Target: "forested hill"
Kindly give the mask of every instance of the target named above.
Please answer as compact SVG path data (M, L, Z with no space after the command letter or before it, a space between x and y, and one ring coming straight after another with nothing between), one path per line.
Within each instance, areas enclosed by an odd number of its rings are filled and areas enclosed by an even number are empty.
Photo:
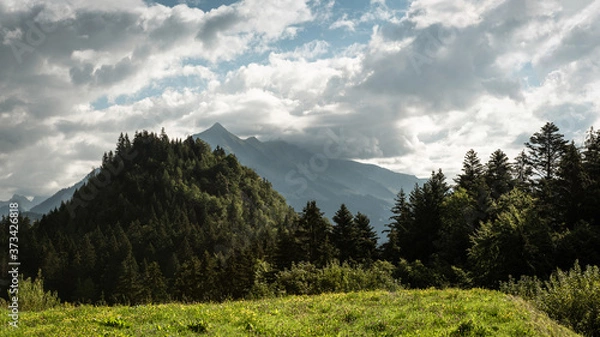
M119 137L116 152L105 153L99 173L74 194L73 199L44 217L29 230L26 225L20 226L21 259L25 274L34 275L38 269L42 269L48 288L57 290L63 300L89 302L105 301L112 303L160 302L169 298L202 300L238 297L246 293L253 281L247 277L256 259L273 260L276 234L295 213L278 193L252 170L240 165L233 155L228 155L220 148L213 150L201 140L169 140L167 134L137 133L131 142L127 135ZM167 295L167 288L174 291Z

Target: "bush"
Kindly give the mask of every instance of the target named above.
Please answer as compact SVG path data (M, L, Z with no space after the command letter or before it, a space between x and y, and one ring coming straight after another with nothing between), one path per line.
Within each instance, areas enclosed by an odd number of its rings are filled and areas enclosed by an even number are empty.
M523 277L518 281L511 280L501 285L501 289L505 292L522 297L531 301L540 309L544 311L552 318L587 336L600 336L600 269L596 266L587 266L584 272L577 261L573 268L566 272L559 269L551 275L549 280L545 281L530 277Z
M285 295L312 295L330 292L346 292L377 289L396 290L399 286L392 276L394 268L389 262L377 261L369 268L359 267L352 267L345 263L340 265L339 262L333 262L320 269L308 262L301 262L297 264L293 264L291 268L277 273L272 283L268 284L264 281L255 283L252 293L257 297L268 294Z
M411 288L423 289L431 287L442 288L454 287L463 288L470 288L473 284L469 273L461 268L452 265L446 264L434 257L433 261L430 266L426 266L419 260L412 261L410 262L404 259L400 259L394 274L395 277L402 280L404 284Z
M22 311L42 311L60 305L60 301L56 292L45 291L44 289L41 271L38 271L38 274L35 280L28 278L24 279L23 275L19 275L18 294L8 294L9 301L14 296L18 296L19 310Z

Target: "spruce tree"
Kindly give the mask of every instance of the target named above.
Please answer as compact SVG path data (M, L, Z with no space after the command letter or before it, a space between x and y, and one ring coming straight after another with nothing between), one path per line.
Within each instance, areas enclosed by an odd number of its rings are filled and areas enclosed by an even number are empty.
M313 263L318 266L323 266L331 260L334 256L334 247L331 241L331 237L332 227L328 220L323 217L324 213L320 211L314 200L308 202L304 208L298 219L296 236L298 240L299 247L302 254L302 260Z
M502 195L509 192L516 185L512 177L512 171L507 155L501 150L499 149L492 153L488 162L486 163L484 177L486 184L489 188L491 197L496 200Z
M443 206L444 201L448 195L449 187L445 181L445 177L440 168L439 172L432 172L431 178L424 184L422 188L416 187L411 193L409 197L409 204L411 219L404 233L399 233L398 239L401 256L410 261L419 260L427 265L435 251L435 243L439 237L440 229L442 228Z
M523 149L515 159L513 166L513 176L515 183L516 187L524 191L529 191L531 186L531 177L533 173L531 166L529 164L527 155Z
M351 213L348 209L345 204L342 204L332 219L334 223L332 231L332 241L338 252L338 259L342 262L350 261L355 259L357 254L356 247L359 233L355 225L353 217Z
M413 221L410 206L406 194L402 188L395 197L395 203L391 211L393 215L390 218L391 222L385 226L388 228L383 232L387 234L387 241L382 246L382 254L384 259L395 264L399 261L401 254L401 247L405 246L403 240L411 241L410 240L409 236ZM417 184L414 189L418 189L420 188Z
M594 225L600 225L600 213L597 211L600 204L600 130L594 131L593 127L591 127L586 137L583 154L583 166L586 174L589 180L588 186L586 190L586 195L582 209L585 219Z
M588 178L583 166L581 154L573 142L566 146L565 150L560 162L557 174L558 178L556 185L559 188L557 192L558 196L555 206L561 213L560 219L566 224L567 228L573 229L578 220L583 219L582 208L584 204L586 193L589 183Z
M528 161L531 165L533 169L533 173L540 178L548 181L556 178L558 167L561 157L564 152L567 142L564 138L564 135L559 133L559 129L553 122L547 122L540 131L535 133L525 145L528 150Z
M559 131L558 127L549 121L541 128L540 132L536 132L525 145L528 149L528 155L527 159L533 170L534 175L538 177L534 182L534 194L537 198L537 206L540 216L552 223L553 230L560 230L560 215L556 207L559 198L556 184L558 171L560 162L565 150L567 142Z
M471 148L465 155L463 162L462 174L459 174L455 181L457 183L457 187L461 187L474 195L479 194L479 189L482 184L482 179L484 171L484 167L481 163L476 152Z
M370 223L370 219L364 214L358 212L354 218L354 223L358 232L358 239L355 260L364 264L369 264L377 259L377 243L378 237L373 227Z
M142 280L143 288L143 293L142 297L144 302L157 303L166 303L169 299L167 281L163 275L160 266L157 261L153 261L149 264L145 263Z
M131 252L129 252L126 257L121 263L119 268L117 270L117 282L115 286L113 294L111 296L112 302L116 304L124 304L131 305L138 304L143 302L142 294L143 288L139 273L139 268L137 263Z

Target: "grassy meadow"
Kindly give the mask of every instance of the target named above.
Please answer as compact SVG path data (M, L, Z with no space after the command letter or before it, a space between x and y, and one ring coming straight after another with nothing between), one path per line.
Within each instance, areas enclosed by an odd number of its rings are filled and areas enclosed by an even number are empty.
M240 301L220 303L185 304L178 303L127 307L63 306L44 311L20 313L19 328L8 327L8 314L2 315L3 324L0 330L0 336L62 336L69 337L86 336L295 336L511 336L578 336L577 334L559 325L521 299L498 292L478 289L468 290L449 289L445 290L401 290L396 292L378 291L328 294L312 296L296 296L250 301Z

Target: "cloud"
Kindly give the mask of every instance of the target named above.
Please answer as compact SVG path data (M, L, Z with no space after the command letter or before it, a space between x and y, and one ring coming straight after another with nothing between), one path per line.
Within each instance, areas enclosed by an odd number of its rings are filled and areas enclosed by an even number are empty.
M183 5L169 7L128 0L91 3L75 0L51 3L6 1L0 4L0 172L1 200L14 193L49 194L82 178L100 159L103 151L112 150L118 133L146 129L157 131L163 126L173 138L198 132L218 121L239 135L287 140L320 152L328 130L342 136L349 146L343 156L377 164L423 177L442 167L450 177L460 171L463 154L472 147L484 158L500 147L512 158L521 150L524 141L548 120L556 121L568 138L581 138L589 125L600 123L599 9L593 0L539 2L526 0L481 1L414 0L405 8L390 8L394 3L374 0L359 9L349 4L339 13L335 1L247 0L205 11Z
M328 29L337 29L341 28L354 32L355 30L355 22L351 20L348 20L347 14L344 14L344 16L331 24Z

